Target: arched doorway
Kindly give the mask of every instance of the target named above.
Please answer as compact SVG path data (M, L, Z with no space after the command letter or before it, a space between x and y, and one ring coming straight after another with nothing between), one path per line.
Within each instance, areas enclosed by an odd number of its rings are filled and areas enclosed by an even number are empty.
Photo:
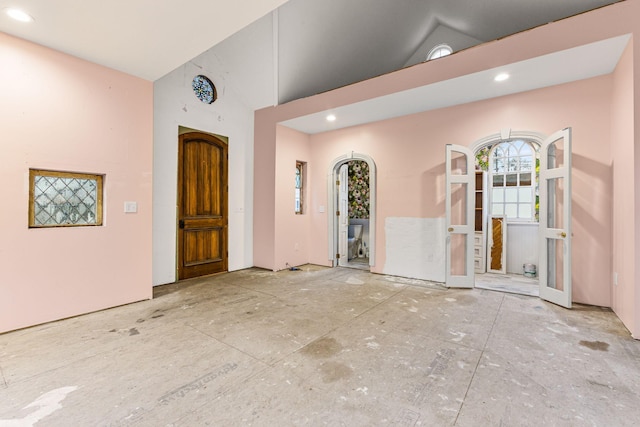
M539 296L543 299L568 308L571 307L572 276L571 271L572 246L571 219L571 128L565 128L554 133L540 143L539 182L539 226L537 234L538 243L539 279ZM446 254L446 286L451 287L469 288L474 286L475 279L474 258L474 199L478 201L473 159L474 153L470 147L448 144L445 151L445 174L446 180L445 197L447 245ZM500 133L501 140L509 140L519 136L508 129ZM475 144L474 148L480 147L489 140L498 138L492 135Z
M546 137L540 133L505 130L497 134L491 135L476 142L471 146L475 156L476 182L476 208L474 250L475 286L490 289L535 296L539 296L539 288L535 270L539 263L538 235L539 179L539 148Z
M345 202L345 194L348 190L345 178L349 179L344 167L351 162L363 162L368 170L368 219L365 223L364 234L359 236L361 240L358 247L350 248L352 252L357 251L356 255L365 255L367 268L375 265L376 219L376 177L377 173L375 163L371 157L365 154L350 152L333 160L330 165L328 173L328 186L327 190L329 215L328 216L328 254L333 266L348 264L349 249L348 245L349 233L349 217ZM346 254L347 263L343 262Z

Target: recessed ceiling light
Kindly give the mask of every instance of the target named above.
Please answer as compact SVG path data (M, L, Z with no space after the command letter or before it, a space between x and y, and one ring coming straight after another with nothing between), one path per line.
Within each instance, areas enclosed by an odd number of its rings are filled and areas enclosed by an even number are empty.
M505 73L501 73L496 76L495 76L494 80L497 82L501 82L506 80L510 78L509 74Z
M22 10L13 8L8 8L4 10L6 14L13 19L22 22L30 22L34 21L33 17L28 14Z
M333 114L329 114L326 118L327 121L332 122L336 120L336 116Z

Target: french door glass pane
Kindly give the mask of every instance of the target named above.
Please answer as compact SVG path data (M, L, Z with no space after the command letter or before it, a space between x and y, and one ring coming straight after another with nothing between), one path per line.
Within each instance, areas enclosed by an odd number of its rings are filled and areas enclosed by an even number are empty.
M451 225L468 225L466 198L467 184L451 184Z
M564 274L563 268L564 252L563 253L564 245L564 241L560 239L547 239L547 246L548 250L547 255L547 287L559 290L560 291L564 290L564 284L563 280Z
M547 165L549 169L560 168L564 166L564 140L560 139L548 147L547 155L548 165Z
M463 154L458 152L452 151L451 156L451 164L450 166L452 175L468 175L467 166L467 156Z
M451 252L450 275L455 276L467 276L467 271L466 267L467 265L466 259L467 255L466 244L466 234L450 234L451 242Z
M547 225L550 228L555 228L559 229L564 228L563 220L562 216L563 200L564 191L563 180L562 178L555 178L547 180L547 204L548 208Z

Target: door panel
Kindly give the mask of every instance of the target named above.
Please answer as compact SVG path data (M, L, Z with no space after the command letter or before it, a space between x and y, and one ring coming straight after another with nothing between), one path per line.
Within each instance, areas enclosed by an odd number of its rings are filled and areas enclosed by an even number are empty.
M554 134L545 141L541 147L540 156L540 255L539 259L540 265L539 277L541 298L567 308L571 308L571 255L572 251L571 238L571 129L567 128Z
M468 148L449 144L446 148L446 228L446 285L450 287L466 287L470 288L474 286L474 264L473 243L475 223L474 209L475 173L473 166L474 160L473 154Z
M202 230L195 229L191 230L186 230L184 236L185 244L184 265L191 266L205 263L213 260L218 261L222 259L222 244L221 229L206 229Z
M227 147L224 142L210 135L201 133L188 133L180 136L179 144L178 185L178 279L183 279L227 271Z

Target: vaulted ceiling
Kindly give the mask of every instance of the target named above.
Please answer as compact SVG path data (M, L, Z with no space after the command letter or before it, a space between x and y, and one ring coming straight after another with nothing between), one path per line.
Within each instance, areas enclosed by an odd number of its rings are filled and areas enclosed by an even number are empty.
M25 24L12 21L3 12L0 17L1 31L152 81L156 80L206 51L215 53L239 86L250 88L243 96L252 108L281 103L333 89L424 61L429 50L438 43L448 43L455 51L615 2L608 0L336 0L184 0L180 1L130 0L0 0L0 8L20 6L35 18L35 22Z
M448 43L456 51L615 2L603 0L354 0L291 0L279 9L279 103L289 101L383 74L424 61L430 49L440 43Z

